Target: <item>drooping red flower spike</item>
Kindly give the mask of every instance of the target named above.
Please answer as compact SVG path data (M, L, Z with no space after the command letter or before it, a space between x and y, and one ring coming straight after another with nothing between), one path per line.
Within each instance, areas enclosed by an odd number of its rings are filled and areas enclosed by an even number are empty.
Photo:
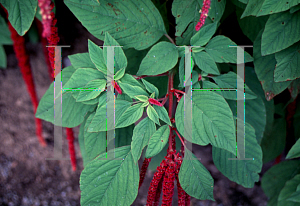
M51 0L38 0L38 4L40 8L40 13L42 17L43 31L42 36L46 38L50 36L51 35L51 31L52 21L51 12L53 7L51 7Z
M76 158L74 144L74 136L72 128L66 128L66 134L68 142L69 150L70 158L73 171L77 170L76 169Z
M139 188L140 188L144 180L147 170L148 167L151 160L151 158L145 158L142 165L140 175Z
M203 3L202 10L201 8L201 13L199 21L195 27L195 30L197 31L201 30L200 29L204 24L205 23L205 19L207 18L211 2L211 0L204 0Z
M165 174L163 184L163 192L162 205L165 206L172 206L172 201L174 192L174 188L175 174L176 165L174 161L170 161L168 166L165 172Z
M148 99L148 100L150 104L152 104L162 107L163 106L160 102L155 99L151 98Z
M32 105L33 105L34 113L35 114L37 109L38 103L35 87L32 75L29 57L27 51L26 53L25 41L24 37L20 36L17 32L12 26L10 22L8 22L8 26L11 33L11 38L13 42L13 46L19 66L29 94L30 94ZM41 119L35 118L36 132L36 134L41 145L44 147L46 146L46 142L43 137L42 132L42 124ZM6 13L7 15L7 11L5 9Z

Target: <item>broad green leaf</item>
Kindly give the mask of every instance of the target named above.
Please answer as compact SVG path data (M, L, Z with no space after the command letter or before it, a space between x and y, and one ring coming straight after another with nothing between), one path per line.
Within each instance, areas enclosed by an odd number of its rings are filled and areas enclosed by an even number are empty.
M262 5L257 15L258 16L267 15L277 13L284 11L285 11L296 5L300 3L300 0L265 0Z
M149 105L149 101L145 102L141 105L141 107L145 107Z
M130 98L127 94L121 93L123 94L118 94L117 99L118 100L125 100L131 102L132 102L132 98Z
M158 114L154 108L149 104L146 111L147 111L147 114L150 119L155 123L159 125L160 125L159 121L159 117Z
M88 40L88 45L89 55L91 60L99 71L106 75L107 73L106 58L104 60L104 56L102 48L101 48L90 40Z
M245 154L245 158L251 158L251 160L229 160L229 158L236 158L236 156L225 150L220 148L212 147L212 155L214 163L219 171L228 178L232 181L236 182L236 183L241 185L246 188L254 188L254 183L259 181L259 177L258 173L260 173L262 166L262 154L263 156L262 150L256 139L254 127L253 129L250 124L246 123L245 128L245 145L239 145L244 148ZM239 154L238 149L241 147L237 146L237 154ZM243 122L243 120L237 119L238 121ZM237 128L237 130L241 130L243 128Z
M269 197L268 206L271 206L276 205L278 197L280 192L283 188L286 182L287 181L293 178L296 174L300 172L300 160L290 160L288 161L284 161L277 164L272 167L265 173L264 174L261 180L261 185L263 190L267 197Z
M1 44L0 47L0 68L6 68L7 66L7 57L3 46Z
M93 62L91 61L89 53L77 53L79 54L69 55L68 57L72 65L75 69L82 68L90 68L97 69Z
M177 48L174 44L167 42L159 42L150 49L150 50L142 61L139 68L137 75L156 75L161 74L170 70L177 64L178 58L178 52Z
M157 113L159 117L159 119L160 119L169 125L172 126L171 122L170 121L170 117L169 119L168 113L165 107L164 106L162 107L155 105L153 105L153 107Z
M148 94L145 90L138 86L133 86L129 84L125 83L121 83L120 81L119 85L124 93L126 93L129 97L134 98L135 98L136 95L144 95L148 97L149 96Z
M159 94L159 92L156 86L155 86L149 82L143 79L142 80L142 81L146 88L149 93L151 93L155 92L155 98L158 98Z
M222 96L223 95L220 88L219 87L219 86L212 82L208 81L203 81L203 84L202 89L207 89L207 91L212 91ZM226 98L225 96L224 98Z
M298 139L291 149L289 151L286 157L286 159L288 159L300 157L300 139Z
M203 27L191 38L190 43L193 46L204 46L211 38L215 33L217 28L217 23L212 23L214 24L209 24Z
M155 133L156 129L155 123L148 117L146 117L138 123L135 127L133 131L132 141L131 144L132 154L135 164L139 160L143 149L148 143L151 136Z
M160 153L165 146L167 144L170 132L170 129L168 125L163 125L152 135L149 141L145 156L146 158L150 158Z
M295 191L296 193L297 187L300 183L300 174L298 174L290 180L286 182L285 186L283 188L280 192L278 198L278 206L298 206L299 204L300 203L290 201L288 199ZM298 201L299 202L300 202L300 200Z
M20 36L23 36L29 29L31 25L35 15L37 9L38 1L36 0L28 0L24 1L14 0L0 0L0 2L6 9L8 13L8 19L9 21Z
M234 100L241 100L245 98L238 98L237 96L237 92L245 93L246 96L244 97L247 99L256 99L257 97L244 82L242 78L238 75L235 73L230 71L229 73L223 74L219 76L213 77L212 78L218 85L221 89L227 89L228 88L233 89L237 89L237 84L240 84L245 85L245 91L244 89L239 91L223 91L221 90L221 92L224 97L224 98Z
M132 144L131 143L133 134L134 124L131 125L127 127L115 129L115 148L120 147L128 145Z
M300 11L292 14L287 11L271 15L266 24L264 31L262 35L261 52L263 56L277 52L282 50L290 46L300 40L300 35L298 35L300 32Z
M120 79L124 76L125 72L125 68L122 68L124 69L120 69L119 72L118 70L114 76L114 79L115 81Z
M249 15L256 16L258 14L259 10L263 4L265 2L262 0L249 0L246 8L244 11L244 12L241 17L242 18L246 17L247 16L251 16Z
M120 128L122 127L126 127L134 123L142 117L143 113L143 107L141 107L142 103L139 103L129 107L120 117L116 123L116 127Z
M195 27L197 23L198 22L196 22L189 24L189 25L183 34L179 36L176 36L175 41L176 39L176 45L188 45L190 44L190 40L192 36L196 34L197 30L196 32ZM206 22L207 22L208 18L207 17ZM205 23L205 24L209 24L207 23Z
M81 196L80 205L131 205L134 201L137 196L138 192L139 176L139 170L138 165L134 164L130 148L130 146L125 146L108 151L108 156L114 156L116 158L112 160L108 159L106 161L106 154L104 153L100 155L94 160L90 162L82 172L80 178L80 184ZM114 194L118 194L117 196Z
M0 16L0 44L8 45L12 45L13 44L12 40L10 36L11 35L7 24L2 16Z
M113 129L113 128L109 127L114 125L110 124L107 124L107 120L106 116L107 110L106 105L107 104L103 104L102 106L97 108L96 113L92 121L89 125L88 127L89 127L87 131L90 132L94 132L107 131ZM122 100L116 100L115 103L115 122L117 123L119 119L127 109L131 106L131 102L129 102ZM111 100L111 101L107 103L108 104L114 104L114 100ZM121 128L116 125L115 128Z
M94 79L96 80L92 80L86 84L82 90L80 91L78 96L76 100L77 102L81 102L93 99L100 95L100 93L104 91L105 89L106 84L106 80L102 79Z
M289 80L293 80L300 77L300 69L299 71L300 63L300 42L299 42L279 52L275 53L275 57L277 62L276 67L274 73L274 78L275 82L285 81Z
M193 91L192 112L192 131L189 129L184 129L184 98L181 98L176 110L175 117L176 126L179 132L183 135L186 140L191 141L196 144L203 145L211 144L216 147L224 149L234 154L235 154L235 150L236 140L234 122L232 113L228 105L223 97L213 92L209 91Z
M144 95L137 95L133 97L138 100L143 102L147 102L148 101L148 97Z
M228 38L222 35L217 35L219 36L216 36L208 42L207 46L205 47L205 51L212 57L215 62L220 63L237 63L237 48L235 47L228 47L230 46L234 46L237 44ZM239 62L241 63L253 62L253 58L246 52L244 52L244 62Z
M265 56L261 56L261 37L262 31L261 31L254 42L253 54L254 58L254 68L258 78L262 85L263 89L264 90L266 99L269 101L275 96L280 93L288 87L291 82L292 81L282 82L278 82L278 83L274 81L274 72L276 64L275 55L273 54Z
M166 32L163 20L159 12L150 0L143 1L129 0L120 1L112 0L111 1L105 0L99 0L98 3L84 2L80 0L66 0L65 3L72 12L89 32L96 37L104 41L105 32L107 32L125 49L132 47L138 50L142 50L148 48L161 38Z
M89 114L86 115L84 120L80 126L78 137L79 146L80 148L80 152L82 157L83 163L83 167L87 167L86 166L90 161L90 160L86 152L86 151L84 143L84 128L86 121L89 116Z
M237 18L239 25L242 30L242 31L253 43L255 40L255 39L260 31L260 30L264 28L269 16L257 17L249 16L242 19L240 18L244 10L237 7L236 8L236 12Z
M217 66L213 58L207 53L203 51L195 53L192 53L192 56L194 60L197 65L201 70L206 72L209 73L218 75L220 74Z
M213 189L214 181L212 177L209 172L196 157L192 152L187 149L185 149L185 154L178 176L180 184L183 190L189 195L198 199L202 200L206 200L206 199L215 201L213 197Z
M107 32L105 32L105 37L103 47L104 45L103 52L103 56L105 60L106 65L107 63L107 59L108 59L107 55L107 51L108 47L106 46L117 46L115 47L114 48L114 62L115 72L124 69L124 72L127 65L127 59L119 43Z
M92 160L98 156L100 154L106 152L106 132L88 132L87 130L95 114L95 112L93 112L88 118L86 121L85 127L84 130L84 142L86 154L87 154L90 160Z

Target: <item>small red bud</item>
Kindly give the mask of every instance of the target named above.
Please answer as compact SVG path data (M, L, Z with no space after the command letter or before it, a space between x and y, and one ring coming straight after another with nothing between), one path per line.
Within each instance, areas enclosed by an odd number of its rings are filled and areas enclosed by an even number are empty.
M150 98L148 99L149 103L162 107L163 105L159 102L156 100L152 98Z

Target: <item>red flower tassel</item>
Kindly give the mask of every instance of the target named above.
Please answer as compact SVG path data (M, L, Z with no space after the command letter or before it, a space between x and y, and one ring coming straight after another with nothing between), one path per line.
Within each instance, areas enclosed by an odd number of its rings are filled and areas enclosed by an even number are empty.
M66 128L66 134L68 142L69 147L69 151L71 163L73 171L77 170L76 169L76 158L75 154L74 141L74 137L72 128Z
M145 158L143 162L143 164L141 168L140 176L139 187L140 188L144 180L147 170L148 167L151 160L151 158Z
M148 99L148 100L150 104L152 104L162 107L163 106L160 102L155 99L151 98Z
M202 10L201 8L201 13L199 21L195 27L195 30L197 31L201 30L200 29L204 24L205 23L205 19L207 18L211 2L211 0L204 0L203 3Z
M175 172L175 162L171 161L170 161L165 173L163 184L163 194L162 205L165 206L170 206L172 205L172 201L174 192L174 188Z
M34 113L35 115L37 109L38 103L35 87L32 75L31 70L30 62L28 54L26 52L25 43L25 39L17 33L15 29L12 26L10 22L8 22L8 26L11 33L11 38L13 41L13 46L16 56L18 60L18 64L20 68L22 74L23 80L24 80L27 87L28 92L30 95L32 104L33 104ZM46 146L46 143L43 137L42 132L42 123L40 119L36 118L35 117L36 133L36 134L41 145L44 147ZM5 9L6 13L8 12Z
M159 202L162 190L163 182L163 178L165 177L162 177L158 185L158 187L156 193L155 199L154 202L154 206L158 206L159 204Z
M38 4L40 8L40 13L42 17L43 29L43 31L42 36L47 38L48 37L51 35L51 27L52 23L51 12L53 8L52 6L51 8L51 0L38 0Z

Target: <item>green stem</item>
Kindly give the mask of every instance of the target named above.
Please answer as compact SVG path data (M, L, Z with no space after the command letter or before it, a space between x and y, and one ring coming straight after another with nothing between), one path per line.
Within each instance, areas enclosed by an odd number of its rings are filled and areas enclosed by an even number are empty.
M172 44L176 45L174 41L168 34L164 34L170 41Z

